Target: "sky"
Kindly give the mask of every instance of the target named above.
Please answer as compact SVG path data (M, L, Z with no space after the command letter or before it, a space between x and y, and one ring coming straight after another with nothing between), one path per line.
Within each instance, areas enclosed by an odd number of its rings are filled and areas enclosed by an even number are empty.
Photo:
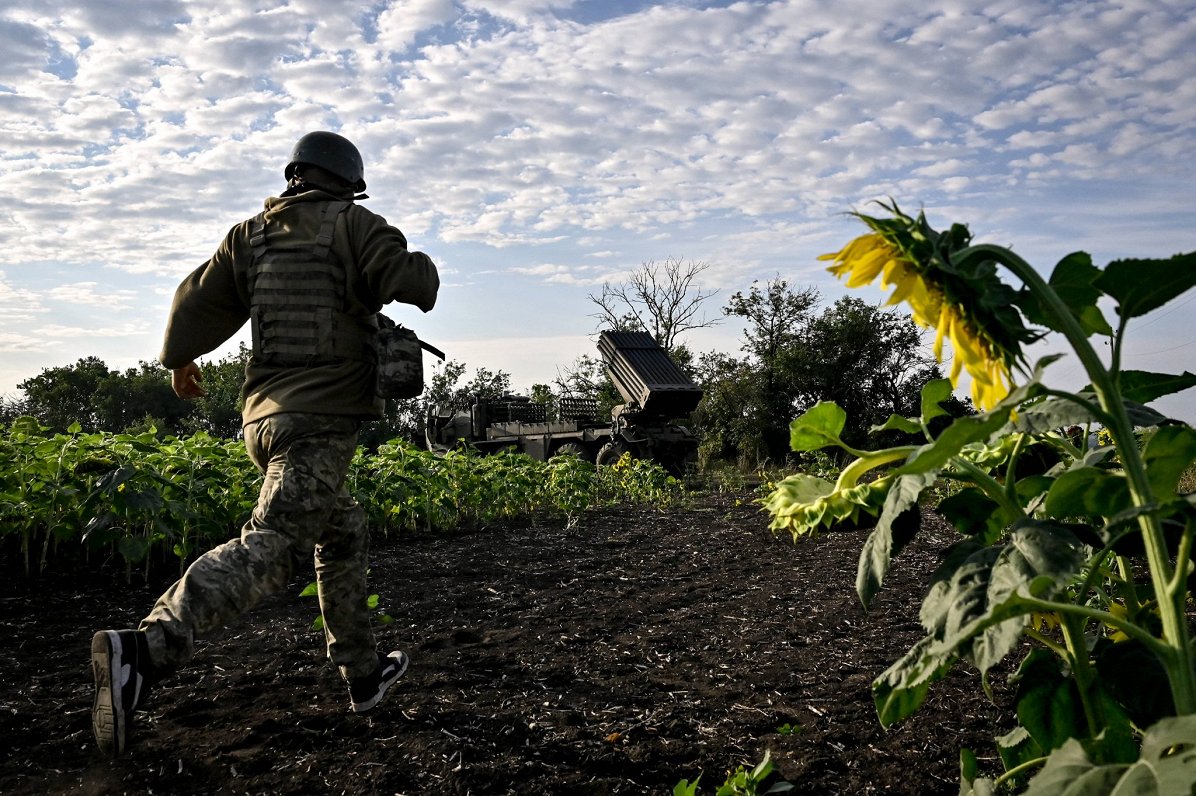
M845 290L818 259L866 230L848 214L888 197L940 228L964 222L978 241L1007 245L1045 274L1069 252L1086 250L1099 266L1123 257L1165 257L1196 249L1196 0L887 0L779 0L772 2L525 0L425 0L327 3L320 0L0 0L0 178L7 194L0 216L0 396L16 397L21 380L92 355L118 370L156 359L174 287L210 256L228 229L284 189L283 170L296 139L310 130L336 130L356 143L364 157L370 207L437 262L443 283L433 312L393 304L387 313L468 367L507 371L516 390L552 381L583 354L597 355L594 295L648 263L700 263L707 319L723 322L682 337L692 350L739 353L743 330L720 312L731 295L780 276L796 287L817 287L826 307L847 293L879 303L880 289ZM1125 367L1158 372L1196 371L1195 292L1130 324ZM1067 389L1088 383L1071 354L1048 369L1048 382ZM1155 404L1173 417L1196 422L1196 390ZM1030 350L1032 358L1067 349L1050 338ZM245 332L210 357L233 351Z

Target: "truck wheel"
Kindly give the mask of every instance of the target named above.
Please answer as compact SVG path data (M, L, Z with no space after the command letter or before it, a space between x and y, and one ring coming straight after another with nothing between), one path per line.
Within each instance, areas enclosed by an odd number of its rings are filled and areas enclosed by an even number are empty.
M604 466L611 465L618 461L624 453L628 451L626 444L620 441L612 441L604 444L597 454L596 463L599 466Z
M552 455L571 455L576 456L584 461L593 461L590 451L584 446L579 443L573 442L565 442L555 448Z

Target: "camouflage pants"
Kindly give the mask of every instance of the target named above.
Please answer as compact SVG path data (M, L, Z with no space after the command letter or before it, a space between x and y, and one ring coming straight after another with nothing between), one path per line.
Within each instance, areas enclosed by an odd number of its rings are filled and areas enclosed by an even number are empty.
M377 667L375 643L365 602L368 536L363 511L346 490L345 476L356 446L358 421L334 416L288 413L273 415L245 426L247 452L265 477L256 507L239 537L213 549L197 559L161 597L139 627L147 633L151 661L164 673L172 671L192 658L195 638L204 636L251 609L260 599L283 588L313 555L329 656L345 679L367 675Z

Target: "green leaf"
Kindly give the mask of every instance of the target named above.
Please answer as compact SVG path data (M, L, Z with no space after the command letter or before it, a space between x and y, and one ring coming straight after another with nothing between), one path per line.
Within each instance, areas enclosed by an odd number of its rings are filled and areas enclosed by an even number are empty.
M380 599L380 595L376 594L372 594L367 597L366 602L367 609L372 610L377 609Z
M101 478L97 486L97 490L110 491L114 491L137 475L137 470L135 467L126 465L110 472Z
M873 425L870 429L871 433L876 433L886 431L899 431L904 433L913 434L921 433L922 430L920 425L913 421L897 414L892 414L883 425Z
M976 753L965 747L959 750L959 796L993 796L993 780L978 776L981 767L977 765Z
M1158 429L1150 438L1143 450L1143 456L1149 481L1156 497L1163 499L1176 493L1180 478L1196 458L1196 432L1190 426L1165 426Z
M1012 519L1005 516L999 505L981 490L975 487L966 487L957 493L948 497L938 504L937 511L961 533L967 535L979 536L983 544L994 544Z
M956 658L933 637L927 636L922 639L901 658L873 682L873 697L880 723L886 728L914 713L925 699L931 685L946 675Z
M1138 317L1160 307L1196 285L1196 253L1178 254L1170 259L1130 259L1113 261L1094 282L1094 286L1118 302L1118 313L1123 318Z
M1051 754L1044 768L1031 781L1024 796L1107 796L1111 794L1126 767L1116 766L1097 768L1090 762L1079 741L1070 738L1062 747Z
M1148 729L1143 737L1139 759L1131 765L1121 763L1099 766L1091 761L1078 740L1072 739L1050 755L1044 768L1031 780L1025 796L1176 796L1193 793L1196 782L1196 715L1187 715L1162 720Z
M1140 428L1145 427L1161 426L1170 423L1169 419L1155 410L1137 402L1125 401L1124 403L1128 418L1133 425Z
M1157 657L1136 638L1116 643L1105 641L1097 645L1094 651L1095 663L1102 682L1132 720L1140 726L1150 726L1162 718L1175 714L1174 702L1170 691L1166 670Z
M1145 766L1150 768L1154 779L1159 785L1159 793L1191 793L1196 781L1196 715L1188 715L1163 719L1149 729L1143 738L1139 763L1134 767Z
M1196 375L1186 371L1180 375L1155 373L1132 370L1119 372L1118 383L1123 398L1145 404L1164 396L1180 392L1196 385Z
M941 403L946 401L952 396L952 385L948 379L936 379L928 382L923 386L921 393L921 419L923 423L928 425L932 419L949 414L946 410L942 408Z
M996 738L998 753L1004 766L1007 771L1026 763L1044 757L1045 753L1025 728L1019 725L1005 735Z
M816 450L834 445L841 445L840 436L846 424L846 412L833 402L821 401L790 424L790 439L791 449L796 452L803 452Z
M887 493L883 510L877 526L868 537L861 551L857 567L856 590L866 609L879 590L889 569L891 558L896 555L915 537L921 526L921 513L918 506L918 499L923 490L934 484L938 473L899 476L894 482Z
M952 546L933 578L919 616L929 634L873 683L873 694L881 722L887 725L908 715L920 705L931 683L943 676L957 657L968 657L983 674L1017 646L1027 615L1032 609L1024 597L1051 598L1073 580L1085 561L1082 544L1067 528L1049 521L1024 520L1011 531L1005 545L987 548L969 539Z
M150 543L147 538L140 536L124 536L119 542L117 546L118 551L127 562L132 563L137 563L144 560L150 549Z
M318 585L315 581L305 586L298 596L303 597L307 597L318 596Z
M1015 493L1021 505L1028 506L1030 502L1045 494L1053 484L1055 479L1051 476L1038 474L1017 480L1015 484Z
M1023 402L1041 395L1045 389L1039 380L1042 370L1059 356L1049 356L1041 359L1035 366L1034 376L1031 381L1017 387L993 409L986 413L958 418L933 442L918 449L901 468L894 471L896 475L918 473L941 469L965 446L972 443L987 441L1010 421L1015 409Z
M958 418L945 429L935 441L919 448L903 466L894 471L897 475L914 474L941 470L964 446L975 442L986 441L996 432L1004 426L1008 418L1008 412L1003 413L995 412Z
M1057 478L1047 494L1044 509L1047 514L1057 517L1093 516L1108 517L1115 515L1125 506L1130 505L1129 484L1123 474L1099 469L1095 467L1080 467L1064 473Z
M1072 311L1080 322L1085 333L1090 336L1095 333L1112 336L1113 332L1096 305L1101 293L1093 284L1102 272L1092 264L1091 256L1084 252L1076 252L1068 255L1057 264L1051 275L1049 283L1059 297Z
M1092 264L1091 256L1085 252L1075 252L1068 255L1056 265L1049 280L1049 284L1079 322L1085 335L1100 334L1112 336L1113 331L1096 305L1102 293L1092 284L1103 273ZM1019 304L1031 322L1044 325L1056 331L1061 331L1058 323L1042 306L1033 293L1024 290L1019 296Z
M1019 723L1029 734L1043 753L1059 748L1070 738L1082 738L1088 735L1083 705L1075 680L1064 673L1059 658L1045 649L1035 648L1030 651L1011 680L1017 684L1015 708Z
M1084 425L1094 422L1095 418L1087 407L1073 400L1051 396L1036 404L1019 410L1010 423L1010 430L1026 433L1041 434L1069 426ZM1088 399L1093 405L1097 405L1096 395L1092 393L1080 393L1079 397Z

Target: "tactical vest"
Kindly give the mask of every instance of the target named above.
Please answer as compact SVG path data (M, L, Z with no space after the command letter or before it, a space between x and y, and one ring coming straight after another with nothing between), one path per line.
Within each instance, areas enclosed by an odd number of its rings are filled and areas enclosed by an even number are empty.
M271 236L262 214L251 220L250 233L253 261L248 271L253 355L260 363L288 367L307 367L334 363L346 359L369 362L376 361L371 340L378 327L374 316L357 317L345 313L346 270L331 248L337 218L349 207L349 202L336 201L323 204L316 240L288 240Z

